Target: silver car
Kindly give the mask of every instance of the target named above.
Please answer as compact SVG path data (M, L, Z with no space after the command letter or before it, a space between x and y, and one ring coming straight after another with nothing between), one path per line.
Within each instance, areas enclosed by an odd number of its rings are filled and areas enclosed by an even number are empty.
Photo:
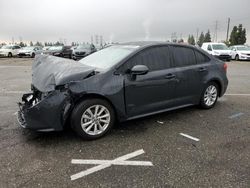
M17 55L19 56L17 57L30 57L34 58L36 56L34 55L41 54L42 52L42 47L38 46L27 46L29 47L24 47L20 50L19 51Z

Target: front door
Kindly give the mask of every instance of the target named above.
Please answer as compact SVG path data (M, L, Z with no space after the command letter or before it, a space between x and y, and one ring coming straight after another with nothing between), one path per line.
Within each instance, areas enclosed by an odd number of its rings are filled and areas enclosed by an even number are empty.
M125 70L130 70L133 66L138 65L144 65L149 68L149 72L144 75L138 75L134 77L128 73L124 75L125 77L125 95L126 107L127 113L129 117L136 116L153 112L162 110L173 106L173 97L175 85L177 81L174 75L172 74L171 61L169 50L167 46L158 46L149 48L142 51L137 54L124 64Z

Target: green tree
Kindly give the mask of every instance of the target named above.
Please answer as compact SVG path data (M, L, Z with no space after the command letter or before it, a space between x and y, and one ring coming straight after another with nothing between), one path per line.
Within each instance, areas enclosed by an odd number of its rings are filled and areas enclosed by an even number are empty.
M195 40L193 35L189 35L188 39L188 43L191 45L195 45Z
M204 42L211 42L211 37L209 29L205 35L204 40Z
M245 44L246 40L246 29L244 28L243 30L242 24L239 24L237 34L237 43L241 45L244 44Z
M231 32L229 41L230 43L230 45L240 45L245 44L246 40L246 30L247 29L243 28L242 24L239 24L238 28L237 26L234 26Z
M201 33L198 40L197 44L201 47L204 42L205 38L204 33L202 31Z
M41 42L37 41L35 45L36 46L43 46Z

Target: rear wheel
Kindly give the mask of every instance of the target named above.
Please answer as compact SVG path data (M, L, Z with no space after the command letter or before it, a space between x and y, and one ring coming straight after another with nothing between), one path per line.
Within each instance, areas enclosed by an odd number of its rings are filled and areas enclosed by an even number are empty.
M12 57L12 53L10 51L8 54L8 57Z
M114 111L112 107L109 103L104 100L100 99L88 99L78 104L74 109L72 113L71 120L71 125L73 130L84 139L91 140L99 138L103 136L111 129L114 124L115 119L115 115Z
M216 103L218 98L219 91L219 87L217 83L213 82L209 82L205 87L202 94L200 102L200 106L205 109L209 109L213 107Z
M35 53L32 53L31 57L34 58L35 57Z

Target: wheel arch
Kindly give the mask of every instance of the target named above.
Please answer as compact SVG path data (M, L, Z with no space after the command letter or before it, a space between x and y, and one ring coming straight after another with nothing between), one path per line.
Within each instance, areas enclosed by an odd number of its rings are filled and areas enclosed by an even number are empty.
M81 96L74 101L74 106L73 104L70 114L71 117L71 114L76 105L77 105L83 101L83 100L92 99L101 99L109 103L112 107L114 111L115 115L115 117L116 121L118 117L118 113L117 110L115 106L112 102L111 100L104 96L100 94L92 93L89 93L85 94Z
M214 78L210 80L206 83L208 83L213 82L217 84L219 88L219 97L221 97L222 93L222 84L220 80L216 78Z

